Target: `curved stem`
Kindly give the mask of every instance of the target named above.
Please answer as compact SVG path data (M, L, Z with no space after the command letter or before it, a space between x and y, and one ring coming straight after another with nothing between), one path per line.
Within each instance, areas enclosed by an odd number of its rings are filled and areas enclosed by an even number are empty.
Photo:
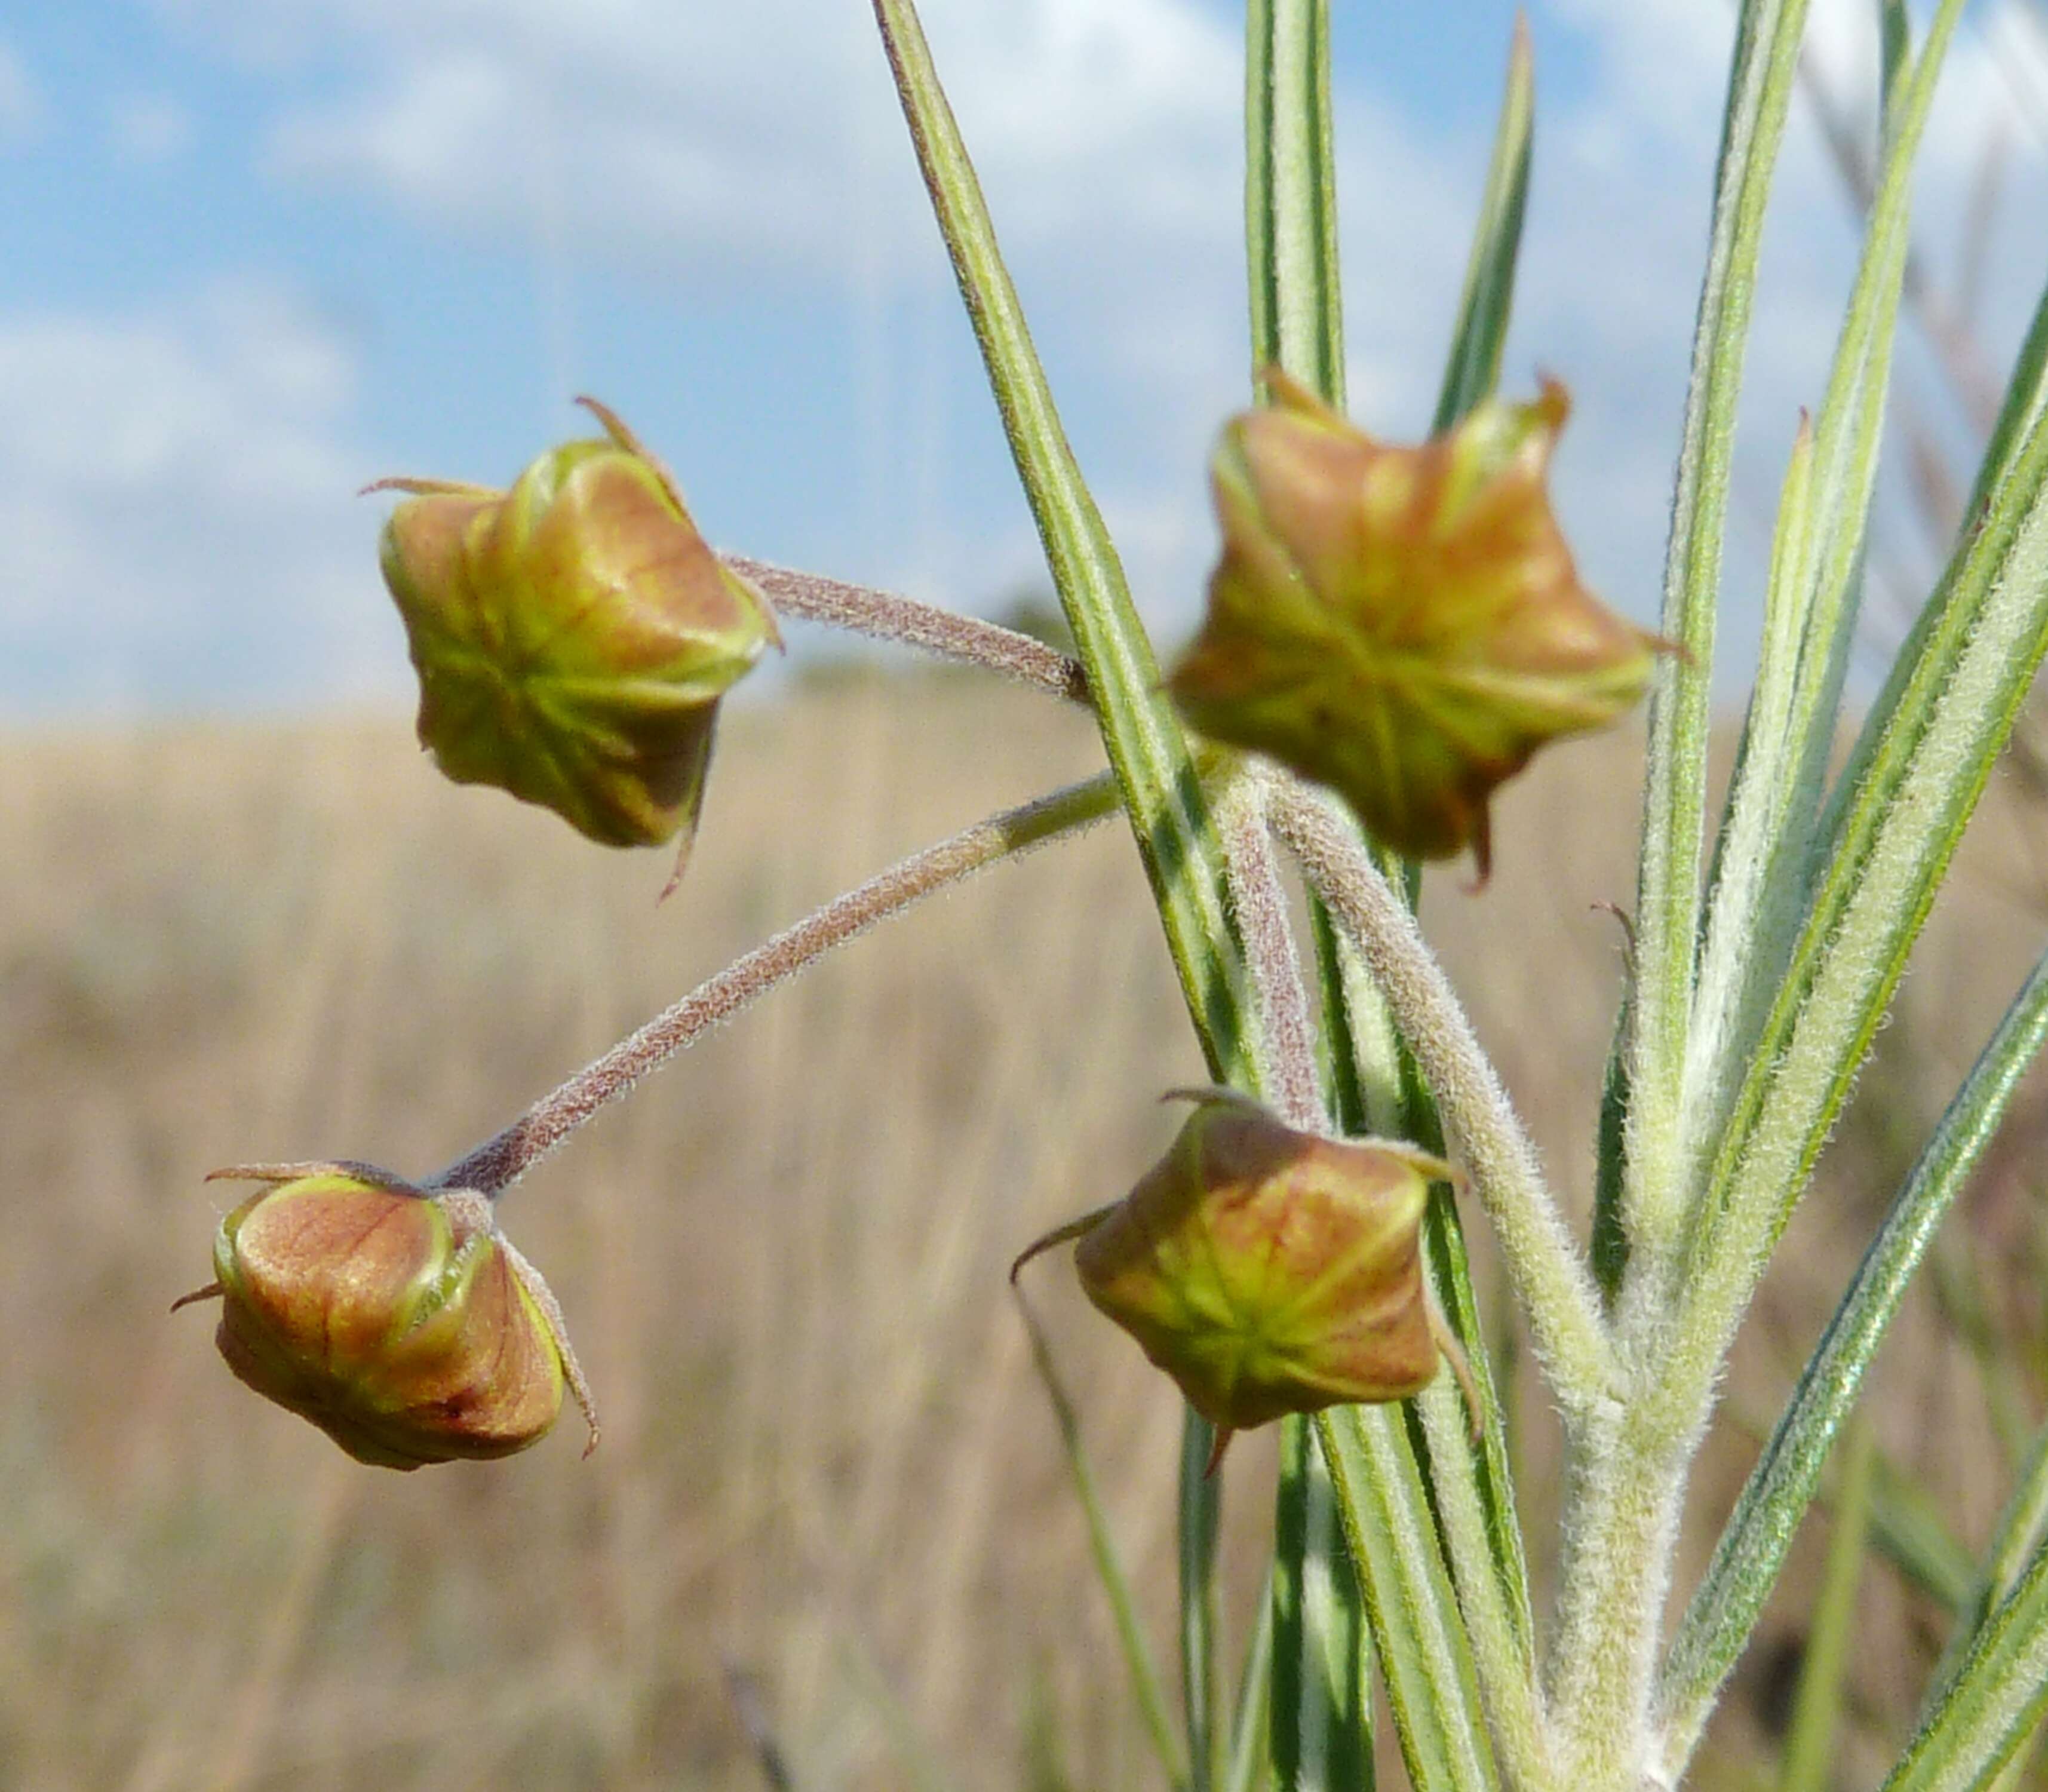
M601 1109L631 1091L646 1076L789 976L879 922L992 863L1100 821L1118 808L1117 786L1106 772L1028 804L1001 813L904 860L837 898L737 960L538 1101L510 1126L430 1180L428 1188L468 1187L496 1197Z
M975 665L1079 704L1091 701L1085 673L1078 661L1022 633L898 595L735 555L721 556L726 567L762 589L781 613L915 647L941 657Z
M1262 1008L1266 1045L1264 1080L1267 1097L1290 1125L1319 1131L1326 1123L1317 1078L1315 1029L1267 820L1271 775L1248 766L1243 767L1216 801L1215 812L1224 844L1232 908L1243 940L1255 996Z
M1546 1726L1526 1638L1515 1623L1495 1565L1464 1408L1451 1382L1439 1379L1415 1402L1429 1440L1435 1496L1445 1550L1464 1608L1476 1670L1499 1747L1515 1786L1531 1790L1551 1784ZM1215 805L1229 857L1232 902L1266 1011L1272 1094L1292 1124L1314 1127L1323 1123L1316 1083L1313 1032L1267 826L1281 782L1270 774L1247 770ZM1456 1365L1455 1333L1446 1333L1447 1359ZM1475 1393L1470 1410L1483 1410Z
M1277 785L1271 811L1274 824L1341 926L1357 945L1435 1096L1452 1145L1469 1170L1499 1241L1519 1297L1530 1317L1539 1358L1570 1422L1612 1398L1619 1384L1613 1351L1590 1272L1544 1182L1534 1150L1442 969L1419 932L1413 916L1325 800L1290 779Z

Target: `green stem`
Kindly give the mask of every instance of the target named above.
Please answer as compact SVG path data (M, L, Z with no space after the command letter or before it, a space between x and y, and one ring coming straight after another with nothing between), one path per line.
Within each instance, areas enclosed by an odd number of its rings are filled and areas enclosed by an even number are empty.
M1142 1721L1169 1783L1178 1792L1189 1785L1189 1771L1169 1714L1166 1695L1124 1566L1098 1491L1093 1466L1081 1434L1078 1414L1057 1372L1044 1330L1020 1290L1017 1299L1027 1331L1035 1369L1053 1407L1064 1451L1083 1511L1097 1573L1108 1598L1120 1647Z
M1216 1436L1212 1426L1190 1411L1184 1425L1179 1480L1178 1542L1181 1654L1190 1783L1199 1792L1212 1792L1221 1759L1217 1730L1216 1559L1221 1519L1219 1479L1210 1472Z

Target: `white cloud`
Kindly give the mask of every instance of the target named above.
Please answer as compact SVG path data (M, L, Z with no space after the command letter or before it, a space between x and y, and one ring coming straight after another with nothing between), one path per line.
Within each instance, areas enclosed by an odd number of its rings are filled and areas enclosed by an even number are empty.
M0 149L12 143L30 142L39 134L45 116L45 106L24 60L4 37L0 37Z
M626 0L571 6L541 0L161 0L231 51L277 71L270 165L294 183L371 192L431 226L565 259L639 267L724 297L773 285L885 316L878 293L941 291L946 277L864 6L764 0L742 7ZM1208 532L1200 464L1215 423L1247 390L1239 215L1240 47L1224 10L1175 0L925 0L927 26L1045 353L1080 434L1095 429L1120 456L1091 465L1113 508L1144 523L1130 542L1135 584L1168 596L1154 613L1183 621L1197 600ZM1593 581L1636 615L1653 615L1733 22L1724 0L1554 0L1538 21L1538 152L1507 385L1526 392L1540 366L1568 379L1579 408L1559 462L1561 495ZM1353 409L1383 432L1414 432L1427 420L1458 288L1484 148L1427 123L1427 95L1387 94L1355 79L1338 95ZM1771 509L1796 410L1819 404L1856 242L1838 181L1797 101L1755 314L1730 561L1732 611L1753 611ZM1972 25L1957 41L1921 184L1924 239L1941 242L1995 117L2012 118L2010 45ZM864 460L927 467L890 498L925 537L899 557L929 588L952 567L956 602L983 595L991 542L1015 533L974 515L929 524L938 423L875 419ZM2034 235L2011 226L2045 203L2040 144L2015 137L2006 256L1986 328L2007 341L2040 278ZM1815 0L1812 45L1839 91L1868 107L1874 50L1864 0ZM1546 70L1570 33L1588 71L1560 104ZM863 348L871 371L888 362L920 364L921 346L894 342ZM2004 0L1989 29L2011 35L2015 0Z
M0 313L0 663L9 669L0 703L17 714L232 697L263 704L399 690L403 646L376 600L372 519L351 500L367 469L347 438L355 375L351 353L322 323L273 286L229 284L154 312L119 314Z
M277 166L297 178L369 184L437 222L456 219L479 234L528 229L551 193L571 195L579 238L613 254L738 279L790 271L840 273L878 246L892 259L929 239L873 31L863 8L822 7L814 0L757 0L750 6L677 6L654 0L568 7L523 0L492 8L487 33L471 0L165 0L167 6L252 58L369 47L365 76L332 100L289 107L272 138ZM1020 244L1087 231L1231 227L1215 197L1235 186L1239 76L1235 36L1189 0L1026 0L993 9L976 0L933 0L927 24L956 100L972 118L985 176L1006 188L1007 227Z
M159 167L177 160L190 148L194 134L192 115L183 106L165 95L131 95L116 101L110 111L107 130L111 145L118 158L134 166Z

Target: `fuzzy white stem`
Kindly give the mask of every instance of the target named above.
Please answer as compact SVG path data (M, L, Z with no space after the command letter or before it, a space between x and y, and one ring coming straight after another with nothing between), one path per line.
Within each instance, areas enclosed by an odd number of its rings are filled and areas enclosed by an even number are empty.
M1565 1497L1558 1611L1546 1661L1547 1701L1554 1717L1560 1782L1595 1792L1629 1792L1653 1779L1663 1753L1650 1718L1662 1617L1684 1495L1692 1435L1678 1437L1643 1421L1643 1401L1619 1402L1587 1416L1573 1442Z
M972 665L1084 705L1089 701L1086 676L1079 662L1064 653L1017 631L893 594L736 555L721 556L727 567L759 588L782 613L908 646L957 662Z
M1271 813L1275 826L1344 932L1355 941L1433 1094L1452 1148L1471 1173L1532 1329L1537 1355L1569 1422L1615 1398L1619 1382L1611 1342L1589 1270L1544 1181L1534 1148L1448 979L1420 933L1414 919L1325 797L1289 779L1276 787Z
M1260 1009L1266 1048L1262 1068L1267 1099L1291 1126L1319 1131L1325 1123L1317 1078L1314 1023L1287 909L1286 895L1267 823L1271 779L1260 770L1247 766L1239 770L1217 797L1216 812L1224 848L1231 899Z

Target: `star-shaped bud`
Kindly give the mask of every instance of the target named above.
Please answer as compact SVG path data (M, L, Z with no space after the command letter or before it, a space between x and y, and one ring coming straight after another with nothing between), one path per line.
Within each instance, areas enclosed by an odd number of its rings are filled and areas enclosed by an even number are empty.
M254 1391L312 1422L360 1462L402 1469L456 1459L502 1457L537 1443L557 1418L566 1379L597 1438L589 1396L547 1286L498 1230L487 1199L471 1189L425 1192L369 1166L336 1164L254 1166L215 1173L270 1184L223 1219L213 1249L217 1280L176 1304L219 1297L223 1302L215 1343L232 1372Z
M584 400L608 430L606 439L572 441L533 460L507 492L432 481L390 479L370 487L408 492L382 532L382 571L403 619L421 688L418 735L451 780L495 785L553 810L589 837L611 846L649 845L679 838L685 853L699 814L719 700L779 636L766 597L721 562L697 530L665 470L604 406Z
M1052 1244L1076 1237L1076 1268L1086 1295L1178 1384L1190 1405L1219 1429L1218 1456L1230 1433L1336 1405L1389 1401L1414 1394L1431 1383L1445 1355L1464 1380L1464 1358L1437 1312L1423 1273L1420 1235L1431 1182L1460 1179L1450 1164L1396 1141L1332 1138L1290 1127L1255 1103L1228 1089L1183 1091L1197 1105L1168 1152L1123 1200L1047 1235L1020 1256L1018 1266Z
M1582 587L1547 495L1548 461L1569 408L1563 386L1548 381L1534 404L1484 403L1446 433L1412 448L1382 444L1356 429L1282 371L1264 375L1274 402L1229 421L1212 459L1212 488L1224 541L1203 627L1170 681L1171 692L1194 727L1217 740L1263 752L1342 794L1375 838L1412 857L1445 857L1471 845L1483 880L1489 868L1488 798L1548 740L1611 723L1643 696L1662 642L1608 611Z

